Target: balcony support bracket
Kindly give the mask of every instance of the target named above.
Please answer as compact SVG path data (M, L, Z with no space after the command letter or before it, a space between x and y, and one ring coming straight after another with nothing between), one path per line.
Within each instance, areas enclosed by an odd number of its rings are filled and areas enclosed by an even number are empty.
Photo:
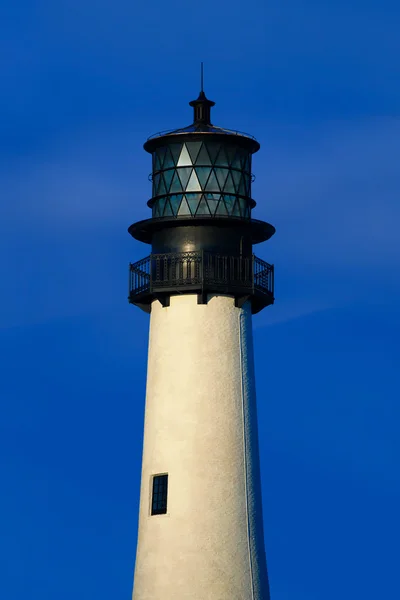
M235 297L235 307L242 308L246 301L248 301L251 297L251 295L241 295L243 296L239 296Z
M207 304L207 293L203 291L197 295L197 304Z
M170 306L170 296L169 294L155 293L154 296L155 300L156 298L164 308Z

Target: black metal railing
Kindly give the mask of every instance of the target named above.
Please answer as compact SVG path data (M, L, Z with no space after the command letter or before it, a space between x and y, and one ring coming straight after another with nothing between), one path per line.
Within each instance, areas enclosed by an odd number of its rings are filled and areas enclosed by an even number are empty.
M136 303L150 301L150 297L160 293L215 292L231 293L235 295L266 295L269 299L268 304L273 302L274 286L274 266L252 255L248 257L236 256L226 256L204 251L194 252L153 254L129 266L129 302Z

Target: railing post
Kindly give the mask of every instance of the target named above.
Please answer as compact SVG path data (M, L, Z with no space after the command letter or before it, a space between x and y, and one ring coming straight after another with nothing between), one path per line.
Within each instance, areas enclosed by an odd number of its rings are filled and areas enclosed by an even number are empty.
M149 259L149 290L151 294L153 291L153 254L150 254Z
M274 296L274 265L271 265L270 267L271 285L271 291L273 298Z
M255 256L256 255L252 254L251 263L251 270L252 274L251 283L252 294L254 294L255 290Z

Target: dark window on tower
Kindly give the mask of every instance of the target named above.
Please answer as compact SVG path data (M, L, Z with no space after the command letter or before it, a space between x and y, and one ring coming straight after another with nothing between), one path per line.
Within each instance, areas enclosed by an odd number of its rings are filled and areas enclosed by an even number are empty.
M152 502L151 509L151 515L158 515L167 513L167 504L168 482L168 474L164 474L162 475L157 475L153 476Z

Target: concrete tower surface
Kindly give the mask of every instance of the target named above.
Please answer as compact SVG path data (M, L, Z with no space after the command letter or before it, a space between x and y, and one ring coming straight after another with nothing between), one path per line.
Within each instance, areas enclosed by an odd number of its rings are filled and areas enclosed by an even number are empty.
M151 245L151 256L130 265L129 302L151 313L138 539L133 594L133 600L270 600L265 553L262 514L252 333L252 314L273 303L273 266L253 256L253 244L268 240L276 232L272 225L252 218L251 213L256 203L251 198L251 158L260 146L251 136L212 125L210 115L213 104L201 90L198 99L190 103L194 110L193 125L149 138L144 147L152 156L153 195L147 204L152 210L152 218L131 225L129 231L134 238Z

